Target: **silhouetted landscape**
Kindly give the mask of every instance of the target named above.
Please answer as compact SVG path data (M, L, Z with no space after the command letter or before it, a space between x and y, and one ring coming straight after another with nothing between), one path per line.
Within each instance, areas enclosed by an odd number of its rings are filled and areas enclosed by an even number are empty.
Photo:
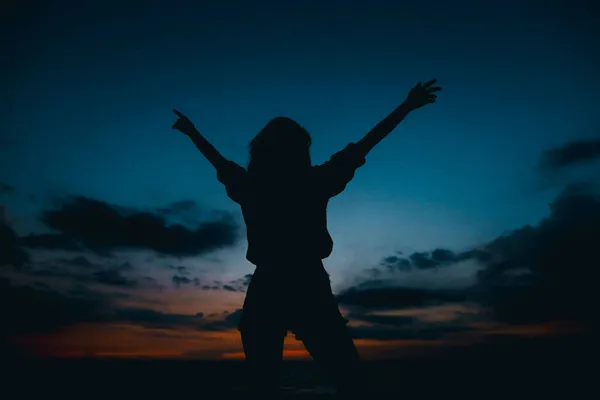
M402 360L366 361L370 381L377 398L399 398L403 396L417 396L423 399L435 399L451 395L463 398L506 398L522 399L561 395L571 398L586 398L597 392L593 366L597 356L589 353L591 338L575 338L568 340L507 342L501 340L485 348L458 351L436 356ZM154 398L165 396L201 396L205 398L243 398L245 391L244 383L246 378L243 362L231 361L134 360L54 359L11 362L10 367L3 373L6 389L13 387L24 395L58 395L67 399L80 397L82 392L89 391L95 396ZM332 398L334 391L314 362L308 361L284 361L281 387L283 398Z

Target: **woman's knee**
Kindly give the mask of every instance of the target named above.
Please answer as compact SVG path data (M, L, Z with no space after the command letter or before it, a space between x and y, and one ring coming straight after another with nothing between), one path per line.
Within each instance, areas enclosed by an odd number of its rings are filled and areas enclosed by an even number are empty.
M337 326L327 329L306 332L302 334L301 339L314 359L320 362L324 362L330 365L339 365L342 367L350 367L357 364L360 358L358 351L346 326Z
M270 331L266 329L262 331L251 329L243 329L240 331L243 348L246 358L258 358L262 360L269 359L277 359L282 357L285 332L274 331Z

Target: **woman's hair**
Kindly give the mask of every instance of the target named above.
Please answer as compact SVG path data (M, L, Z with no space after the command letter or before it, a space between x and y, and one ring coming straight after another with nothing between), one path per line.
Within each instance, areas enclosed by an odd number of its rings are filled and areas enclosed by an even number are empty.
M266 175L292 169L299 170L310 167L311 163L310 154L311 138L309 133L300 125L292 119L285 117L276 117L269 121L265 127L256 135L249 145L249 149L250 157L248 165L248 171L253 174Z

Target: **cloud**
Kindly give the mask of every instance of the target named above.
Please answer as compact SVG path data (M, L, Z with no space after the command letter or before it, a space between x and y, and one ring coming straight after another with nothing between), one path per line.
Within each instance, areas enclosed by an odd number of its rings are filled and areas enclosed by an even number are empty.
M95 283L110 286L117 286L127 288L142 287L140 286L156 288L160 286L156 282L153 278L147 277L142 279L128 277L126 274L133 272L135 268L128 262L123 262L110 264L100 263L93 263L87 258L83 256L78 256L70 259L61 259L39 262L24 272L32 276L47 278L60 278L81 283Z
M61 278L83 283L96 283L111 286L117 286L131 288L137 287L139 284L138 280L126 277L119 270L111 269L96 271L89 274L75 272L59 267L50 267L52 268L38 269L33 270L29 273L33 276L44 278Z
M188 200L183 200L171 203L166 207L158 208L157 211L163 214L168 215L173 215L184 214L191 211L197 211L199 208L196 202L193 200L186 199Z
M173 221L178 221L189 226L194 226L198 224L202 209L194 200L185 199L187 200L183 200L174 202L165 207L156 208L157 213Z
M182 285L188 284L192 283L192 280L188 278L187 277L174 275L172 278L172 281L175 286L179 287Z
M15 191L15 187L9 184L2 182L0 182L0 194L5 194L12 193Z
M31 286L17 284L5 278L0 278L0 342L22 335L50 332L61 328L83 323L110 323L131 324L150 329L164 329L179 330L183 329L219 331L235 328L239 319L241 310L225 314L220 314L208 319L200 312L191 315L160 312L151 309L119 306L119 302L130 297L128 293L94 291L83 285L77 285L66 291L51 290L44 286L35 285Z
M431 340L448 339L450 334L465 332L470 332L477 329L470 323L480 317L480 310L471 301L472 294L470 288L449 290L413 288L394 286L383 280L370 280L344 291L337 296L339 303L350 311L346 316L350 322L349 331L354 339L367 339L383 341L388 340Z
M29 255L22 249L16 232L6 223L2 220L0 220L0 267L8 265L17 268L21 267L29 261Z
M210 322L202 325L202 330L215 331L221 331L233 329L237 328L241 318L242 309L238 309L230 313L228 312L224 312L225 318Z
M109 317L109 322L124 322L141 326L145 328L156 329L161 329L172 330L184 328L192 328L201 329L202 325L202 316L198 313L194 315L166 313L149 309L131 308L118 308L113 310Z
M543 153L539 167L544 170L553 170L567 167L600 159L600 138L594 138L590 139L582 139L569 142L557 148L550 149Z
M240 278L236 279L224 284L220 281L216 280L211 283L207 283L200 286L202 290L213 290L215 291L222 290L230 292L245 292L249 284L253 274L247 274ZM195 285L199 287L199 284Z
M448 303L449 302L464 302L468 300L467 291L461 290L436 290L391 286L387 286L385 282L373 280L364 282L361 284L347 289L343 291L336 296L340 304L351 306L356 306L371 309L391 309L408 308Z
M61 250L72 251L81 250L81 248L73 238L64 234L32 234L20 238L19 240L21 245L28 248L39 248L51 250Z
M373 324L392 326L396 327L400 326L404 326L412 324L416 321L416 318L412 316L402 316L388 315L366 314L361 314L360 313L347 315L349 319L361 321L366 322Z
M47 227L58 232L51 234L36 234L25 237L22 242L24 246L71 250L75 248L87 248L100 254L107 254L118 249L146 249L167 255L178 256L188 256L199 255L223 248L235 245L239 238L237 225L229 214L224 214L218 219L202 222L191 228L178 224L169 224L164 216L152 212L127 209L101 201L81 196L72 196L61 200L56 208L44 211L41 219Z
M0 323L0 338L6 338L23 334L45 332L81 322L100 319L104 309L108 306L108 299L105 295L100 298L83 297L74 295L64 295L52 290L13 285L8 279L0 278L0 308L2 316L2 323Z
M511 324L534 323L562 320L578 322L590 328L600 328L595 296L600 260L600 198L596 186L573 184L565 187L550 205L550 214L535 226L524 226L499 237L476 249L458 253L434 251L429 253L416 253L407 259L392 256L385 258L381 265L390 266L387 273L411 273L407 265L427 268L443 264L450 268L461 261L473 260L480 266L474 284L463 289L449 290L413 288L401 287L389 279L369 279L338 294L339 303L371 309L418 307L433 304L460 302L470 302L478 304L494 320Z
M59 259L58 261L66 265L68 265L85 268L92 268L94 265L89 259L84 256L77 256L72 258L66 259Z
M125 277L120 270L110 269L108 270L97 271L92 274L92 277L96 282L108 285L126 287L134 287L138 285L138 281L131 279Z
M566 187L550 205L551 214L534 227L528 226L514 231L491 242L486 248L494 257L479 274L479 284L484 304L491 306L497 317L510 322L523 322L546 321L556 319L575 320L597 327L598 321L594 296L600 261L600 198L592 186L571 185Z
M485 256L480 250L471 250L459 253L456 253L451 250L442 248L437 248L432 251L426 252L415 252L411 254L406 258L395 255L389 256L382 259L379 266L384 268L386 272L405 272L414 269L430 269L452 265L458 262L476 258L480 259ZM374 275L379 275L382 271L377 268L372 268L370 272Z
M140 283L141 281L141 286L144 287L152 288L161 290L165 288L165 286L161 284L160 285L156 279L157 278L149 277L151 276L146 276L141 278Z
M184 275L188 275L189 273L187 267L183 266L177 266L169 265L168 268L172 270L176 270L179 274Z
M354 339L393 340L438 340L446 338L449 334L473 331L477 329L461 323L434 323L428 322L426 323L406 320L408 321L400 325L380 324L376 324L369 326L353 326L349 327L350 333Z

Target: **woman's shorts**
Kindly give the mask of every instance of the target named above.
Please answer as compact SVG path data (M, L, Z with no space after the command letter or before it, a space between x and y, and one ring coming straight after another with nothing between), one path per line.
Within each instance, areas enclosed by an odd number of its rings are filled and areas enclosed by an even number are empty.
M337 300L332 292L329 276L325 270L322 263L318 262L311 265L304 265L300 268L287 268L283 264L281 269L270 269L257 267L249 285L243 307L241 319L238 329L243 332L253 331L259 334L275 334L279 333L284 336L290 331L294 332L296 339L301 340L308 335L317 334L334 330L345 329L348 322L339 311Z

